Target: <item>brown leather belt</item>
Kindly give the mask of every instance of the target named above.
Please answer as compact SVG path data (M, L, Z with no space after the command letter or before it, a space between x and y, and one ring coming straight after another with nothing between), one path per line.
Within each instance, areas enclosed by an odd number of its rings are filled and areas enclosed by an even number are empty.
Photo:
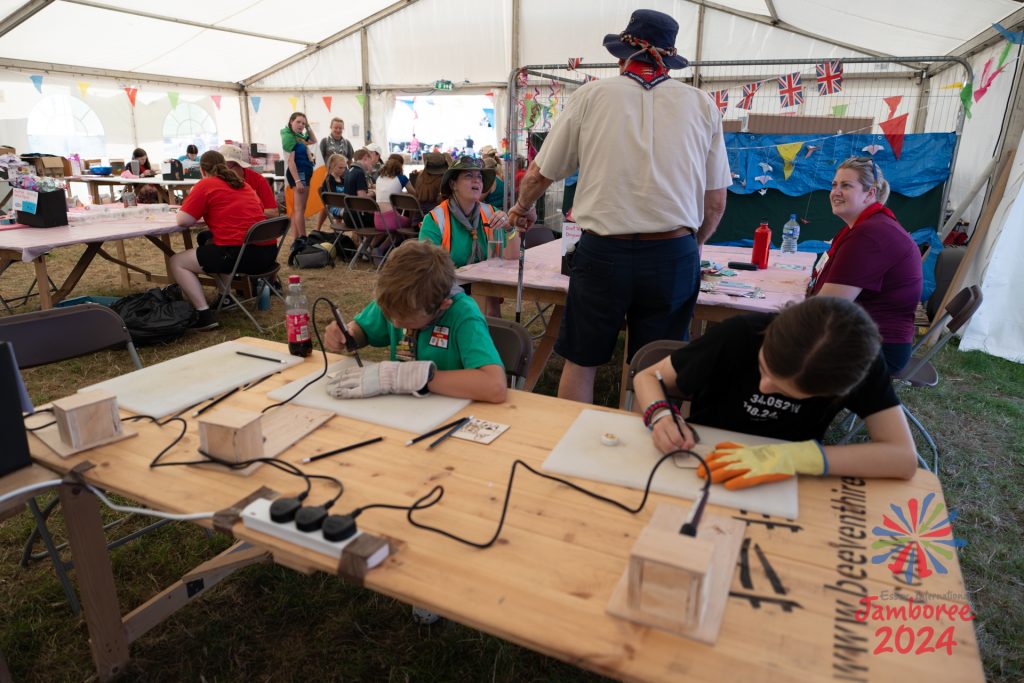
M600 235L588 230L583 230L583 232L592 236L602 238L608 238L620 240L640 240L644 241L651 240L663 240L672 239L696 233L693 229L686 227L681 227L674 230L666 232L648 233L638 233L607 235Z

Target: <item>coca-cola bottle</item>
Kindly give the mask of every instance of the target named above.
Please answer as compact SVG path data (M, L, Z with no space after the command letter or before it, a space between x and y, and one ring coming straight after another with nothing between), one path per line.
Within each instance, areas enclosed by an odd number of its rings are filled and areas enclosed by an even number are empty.
M303 292L300 275L290 275L288 293L286 299L286 322L289 346L289 352L295 356L305 357L311 354L313 348L310 333L310 315L307 298Z

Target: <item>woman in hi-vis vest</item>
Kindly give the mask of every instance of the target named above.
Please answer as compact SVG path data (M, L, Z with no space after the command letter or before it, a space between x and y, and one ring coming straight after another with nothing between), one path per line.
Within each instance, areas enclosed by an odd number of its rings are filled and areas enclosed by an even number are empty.
M489 259L518 260L520 245L519 234L508 235L509 226L506 214L480 201L482 193L493 183L495 170L483 168L483 160L471 157L461 157L446 170L442 178L440 191L443 201L426 216L421 225L419 238L439 245L448 252L457 268ZM488 296L484 308L485 315L500 317L500 298ZM464 285L467 294L470 288Z

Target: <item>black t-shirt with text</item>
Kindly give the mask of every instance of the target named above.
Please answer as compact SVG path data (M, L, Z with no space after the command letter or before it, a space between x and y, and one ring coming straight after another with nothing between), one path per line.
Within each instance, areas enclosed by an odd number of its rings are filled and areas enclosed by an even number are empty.
M863 418L899 404L882 356L876 358L866 378L846 396L794 399L778 394L762 394L759 389L761 376L758 361L764 331L776 314L749 314L736 316L709 328L707 333L687 346L674 352L671 359L680 392L692 401L690 420L696 423L733 431L792 441L822 440L829 425L840 410L846 408Z
M344 177L344 193L348 195L357 196L360 191L368 191L369 187L366 172L360 165L354 165L349 168ZM355 217L346 212L345 219L345 224L350 227L374 228L374 214L369 212L355 212Z

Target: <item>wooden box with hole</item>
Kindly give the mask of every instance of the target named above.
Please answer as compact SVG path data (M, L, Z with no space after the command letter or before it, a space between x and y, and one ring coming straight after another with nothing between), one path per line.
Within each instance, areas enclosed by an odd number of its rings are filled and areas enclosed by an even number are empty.
M264 456L264 441L260 413L225 407L213 411L199 418L200 449L214 458L233 463L243 463Z

